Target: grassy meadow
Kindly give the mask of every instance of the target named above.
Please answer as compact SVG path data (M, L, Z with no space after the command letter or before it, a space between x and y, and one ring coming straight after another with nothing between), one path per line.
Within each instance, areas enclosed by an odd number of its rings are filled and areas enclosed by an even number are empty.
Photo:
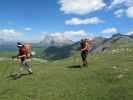
M112 54L111 52L107 52L99 54L92 54L88 56L89 66L87 67L82 67L81 65L80 54L78 53L77 52L74 56L67 59L59 60L51 62L46 62L32 61L32 63L33 75L28 75L24 74L21 78L17 79L17 80L9 76L18 70L18 65L19 64L14 61L1 61L0 64L0 100L132 100L133 96L133 58L132 51L128 52L125 52L121 51L123 52Z

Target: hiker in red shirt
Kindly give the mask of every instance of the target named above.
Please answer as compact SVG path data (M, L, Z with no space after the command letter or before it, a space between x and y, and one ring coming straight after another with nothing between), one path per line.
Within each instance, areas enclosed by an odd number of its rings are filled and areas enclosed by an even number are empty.
M81 39L80 47L82 62L83 60L83 66L87 66L88 64L87 60L87 56L89 52L91 45L91 41L87 39Z
M20 59L20 71L16 74L19 76L20 76L22 71L25 70L27 70L29 74L32 74L31 66L27 61L27 56L28 58L27 54L28 56L28 51L26 47L22 44L21 43L17 43L17 45L19 52L17 56L18 59Z

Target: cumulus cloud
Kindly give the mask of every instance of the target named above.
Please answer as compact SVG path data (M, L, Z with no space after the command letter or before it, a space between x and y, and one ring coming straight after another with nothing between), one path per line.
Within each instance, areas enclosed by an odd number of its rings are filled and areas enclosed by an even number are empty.
M132 6L128 8L126 12L127 16L131 18L133 18L133 6Z
M104 21L96 17L92 17L92 18L81 19L77 18L73 18L69 20L66 20L65 23L67 25L79 25L84 24L82 25L91 24L97 24L105 22Z
M27 31L31 31L31 28L30 27L26 27L25 30Z
M49 36L57 38L55 37L57 37L61 39L62 37L62 39L66 38L70 40L78 40L82 38L88 38L92 39L93 38L93 34L91 33L89 33L83 30L79 30L77 31L71 31L59 32L49 33L48 32Z
M108 28L103 30L101 33L105 34L106 33L112 33L110 34L115 33L119 32L118 31L116 28L112 27L113 28Z
M0 29L0 39L2 39L6 41L16 40L23 35L22 33L17 31L13 29Z
M95 11L100 10L104 7L106 6L106 5L103 0L59 0L59 3L61 6L60 10L64 12L66 14L77 14L81 15L88 14Z
M109 7L110 8L116 7L122 5L129 7L133 5L133 0L113 0L113 1Z
M115 10L114 15L118 18L119 18L123 16L124 16L125 11L123 10L125 9L120 9L116 11Z
M62 37L66 37L70 39L71 39L75 37L82 37L87 36L87 34L84 30L80 30L78 31L72 31L58 32L52 33L49 35L54 36Z
M116 8L116 7L119 8L119 12L116 11L116 13L115 11L116 15L120 16L124 13L122 12L126 12L126 15L131 18L133 18L133 0L113 0L113 1L109 7L109 9ZM122 7L125 7L125 10L122 11L120 8Z

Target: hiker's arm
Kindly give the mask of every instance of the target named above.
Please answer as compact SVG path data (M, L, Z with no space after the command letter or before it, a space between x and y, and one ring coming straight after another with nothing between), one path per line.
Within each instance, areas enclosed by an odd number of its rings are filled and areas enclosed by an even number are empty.
M15 55L17 56L12 56L12 59L18 58L17 59L19 58L19 54Z
M12 56L12 59L18 58L18 56Z
M27 56L25 55L20 55L22 56L18 56L18 58L22 58Z
M85 48L81 49L81 52L87 50L88 48L88 44L87 42Z
M83 48L85 49L81 49L81 52L87 50L87 47Z
M12 56L12 59L16 59L15 58L19 59L27 56L25 55L20 55L22 56L16 55L18 56Z

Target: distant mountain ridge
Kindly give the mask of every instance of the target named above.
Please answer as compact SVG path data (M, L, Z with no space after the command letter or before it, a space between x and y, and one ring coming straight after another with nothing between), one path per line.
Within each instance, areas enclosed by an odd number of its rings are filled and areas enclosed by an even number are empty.
M39 43L33 43L33 48L40 48L44 49L44 52L42 52L42 55L44 59L45 59L52 60L50 59L55 60L65 58L72 56L75 52L79 51L80 43L81 42L72 43L74 42L70 40L65 38L49 37L50 36L46 37L45 38L45 39ZM98 37L94 38L93 45L91 51L93 53L100 53L102 52L111 50L119 48L125 48L132 47L133 49L133 34L131 35L124 35L119 33L114 35L110 38L108 38ZM16 43L18 42L13 42L5 41L1 39L0 40L0 51L10 51L17 50Z
M17 41L5 41L0 39L0 51L16 51L17 50L16 43L17 45ZM35 48L43 48L43 46L39 43L32 43L32 47ZM29 43L27 42L21 42L24 43Z
M16 44L17 42L10 41L6 41L2 39L0 39L0 51L12 51L16 50Z
M92 52L101 52L109 49L122 48L128 47L132 45L133 41L133 39L132 35L123 35L119 33L112 36L113 37L103 40L103 42L95 48Z
M132 37L133 35L123 35L119 33L114 35L110 38L96 37L93 42L91 52L94 53L100 53L102 52L111 50L119 48L124 48L133 47L133 37ZM48 60L50 59L55 60L69 57L73 55L75 51L76 52L79 51L80 43L81 42L77 42L71 45L59 47L53 46L55 47L49 47L46 49L44 51L43 56L44 54L44 59L48 59Z

